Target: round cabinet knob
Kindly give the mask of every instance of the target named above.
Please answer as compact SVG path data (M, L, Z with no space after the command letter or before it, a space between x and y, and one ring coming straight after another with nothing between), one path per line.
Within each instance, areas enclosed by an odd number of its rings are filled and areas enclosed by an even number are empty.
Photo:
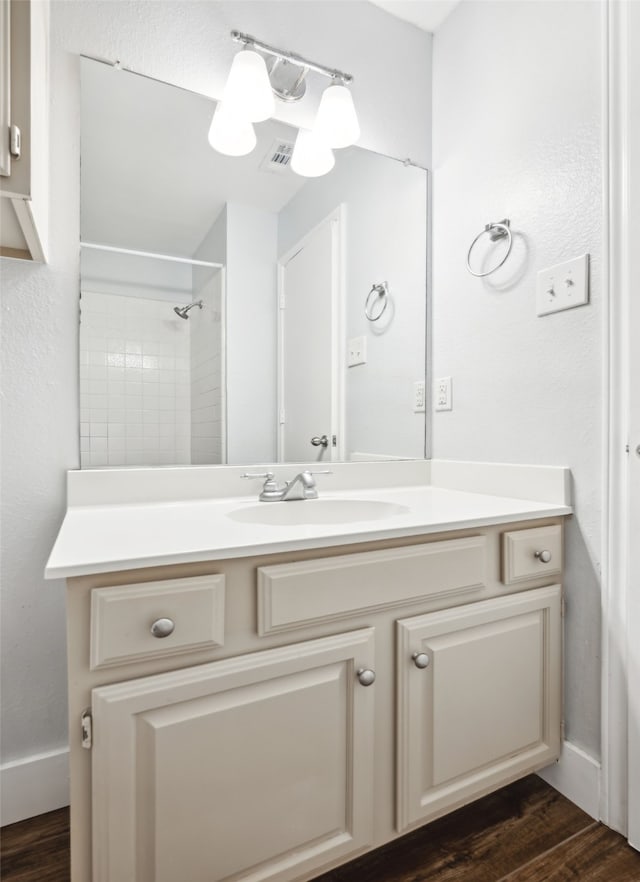
M416 667L420 669L423 669L429 666L430 662L429 656L425 653L420 653L416 652L412 654L412 658Z
M361 685L365 686L369 686L373 684L376 678L375 671L368 669L361 669L363 668L357 670L357 676L359 681Z
M168 618L160 618L153 622L150 629L153 636L157 638L165 638L173 633L175 626L174 622Z
M547 563L551 561L552 555L550 551L546 550L542 550L540 551L535 551L534 556L543 563Z

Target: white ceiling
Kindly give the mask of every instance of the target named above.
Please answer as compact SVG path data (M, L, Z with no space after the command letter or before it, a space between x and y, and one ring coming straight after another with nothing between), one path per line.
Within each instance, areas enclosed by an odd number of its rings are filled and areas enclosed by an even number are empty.
M428 32L434 32L459 2L459 0L369 0L375 5L383 9L394 16L410 23Z

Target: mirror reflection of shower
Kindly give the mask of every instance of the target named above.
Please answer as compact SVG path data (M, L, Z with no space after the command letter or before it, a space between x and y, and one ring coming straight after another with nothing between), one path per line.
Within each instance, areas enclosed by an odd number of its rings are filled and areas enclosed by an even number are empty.
M199 300L191 303L185 306L181 307L178 306L174 307L174 312L181 318L186 320L189 318L188 313L191 309L197 306L202 310L203 308L203 300Z
M81 414L81 462L82 468L220 463L226 460L226 406L224 342L225 332L225 276L223 263L210 260L215 243L198 233L190 245L179 247L188 253L175 255L170 240L158 241L165 250L152 252L92 242L81 242L80 410ZM215 224L208 216L203 223Z

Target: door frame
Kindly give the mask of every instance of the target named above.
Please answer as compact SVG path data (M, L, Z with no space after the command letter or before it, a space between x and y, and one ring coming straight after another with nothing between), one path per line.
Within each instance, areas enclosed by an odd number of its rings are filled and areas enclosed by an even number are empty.
M331 307L332 312L331 351L331 432L337 436L337 445L331 448L330 462L344 461L346 452L346 393L345 370L346 288L345 257L346 205L341 203L312 228L277 260L277 300L278 304L277 339L277 462L283 462L282 454L284 443L284 422L281 418L283 409L285 379L284 374L284 310L286 302L285 289L285 269L287 264L323 226L331 225L332 261Z
M604 132L603 136L604 174L603 348L604 359L603 466L602 665L602 761L600 815L604 823L626 835L633 846L640 850L640 792L630 782L640 780L640 659L632 636L640 631L640 550L631 540L633 519L640 517L640 461L634 450L640 439L640 415L632 409L632 401L640 396L640 356L631 341L640 337L640 309L632 303L633 280L640 274L640 259L634 244L640 234L640 156L640 122L632 114L632 103L640 98L637 79L640 75L640 35L631 25L631 16L640 17L629 0L609 0L603 6L604 83ZM637 192L631 197L631 186Z

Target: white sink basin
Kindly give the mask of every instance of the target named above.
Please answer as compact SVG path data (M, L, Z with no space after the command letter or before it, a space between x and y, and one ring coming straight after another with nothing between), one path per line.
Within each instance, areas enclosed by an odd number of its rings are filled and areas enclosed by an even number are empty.
M399 504L374 500L319 499L285 502L267 502L236 510L226 515L233 520L245 523L271 525L335 524L379 520L408 513L410 508Z

